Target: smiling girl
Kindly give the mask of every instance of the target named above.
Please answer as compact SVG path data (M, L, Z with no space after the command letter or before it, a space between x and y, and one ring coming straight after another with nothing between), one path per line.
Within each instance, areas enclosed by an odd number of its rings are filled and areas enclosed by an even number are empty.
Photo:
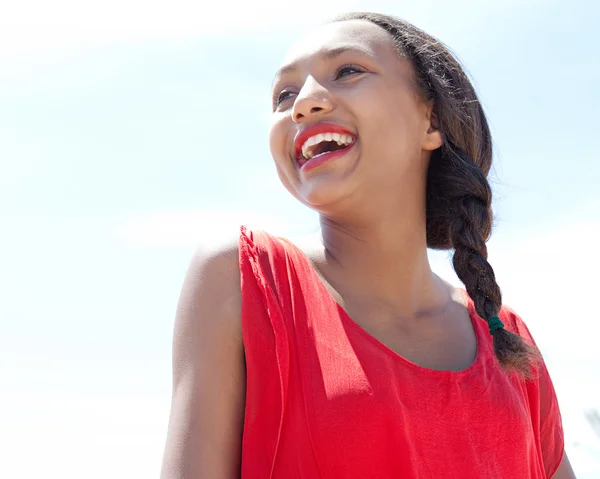
M525 324L503 301L485 246L492 228L491 191L487 178L492 162L492 143L486 118L473 87L458 62L440 42L404 21L377 14L348 14L317 29L292 48L274 79L270 147L281 182L294 197L320 214L320 232L316 236L291 240L244 227L230 244L199 249L190 265L180 298L174 334L174 384L171 415L162 478L400 478L569 479L575 477L565 454L561 418L550 376ZM456 289L431 271L426 248L453 249L453 266L466 289Z

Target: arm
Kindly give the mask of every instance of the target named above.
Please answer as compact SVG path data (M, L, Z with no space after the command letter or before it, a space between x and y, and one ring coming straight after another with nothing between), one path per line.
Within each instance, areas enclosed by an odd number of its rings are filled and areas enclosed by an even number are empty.
M161 479L228 479L240 477L241 449L245 395L245 369L241 327L241 298L237 243L211 251L199 249L190 264L182 289L176 313L173 344L173 387L171 409Z
M565 451L563 458L559 467L556 472L552 477L552 479L576 479L574 472L571 466L568 458Z

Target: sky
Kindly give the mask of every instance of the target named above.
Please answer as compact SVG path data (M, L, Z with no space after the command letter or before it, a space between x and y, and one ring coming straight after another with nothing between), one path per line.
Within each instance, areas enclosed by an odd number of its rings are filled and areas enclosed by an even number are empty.
M472 0L302 2L302 7L272 1L218 2L207 8L202 2L121 0L94 2L24 0L2 6L0 18L0 322L0 477L121 478L158 477L171 395L171 340L175 308L187 265L198 243L207 237L234 233L241 223L291 237L318 229L318 217L291 197L279 183L267 145L271 79L288 47L303 33L338 12L368 10L401 16L447 43L470 72L489 119L496 149L493 182L497 225L489 246L490 258L506 301L526 320L546 358L563 410L568 452L579 478L600 477L600 441L585 417L590 410L600 410L600 357L596 343L600 328L595 307L600 266L597 243L600 233L600 166L596 147L600 67L596 30L600 7L592 0L479 2ZM456 283L446 252L431 252L434 271Z

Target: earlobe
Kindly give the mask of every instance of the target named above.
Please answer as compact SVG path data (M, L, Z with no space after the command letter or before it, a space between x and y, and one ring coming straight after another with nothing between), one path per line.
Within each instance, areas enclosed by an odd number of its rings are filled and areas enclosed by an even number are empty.
M438 130L431 129L428 133L427 137L427 141L425 149L431 151L435 150L439 148L443 145L443 140L441 132Z

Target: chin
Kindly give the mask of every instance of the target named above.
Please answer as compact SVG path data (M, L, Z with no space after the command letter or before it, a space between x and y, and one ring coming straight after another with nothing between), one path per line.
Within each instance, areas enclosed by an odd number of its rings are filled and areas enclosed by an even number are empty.
M337 203L347 195L347 185L341 186L339 181L335 182L329 181L325 178L317 178L297 186L300 186L293 194L299 201L308 207L318 212L330 205ZM336 185L331 183L339 183Z

